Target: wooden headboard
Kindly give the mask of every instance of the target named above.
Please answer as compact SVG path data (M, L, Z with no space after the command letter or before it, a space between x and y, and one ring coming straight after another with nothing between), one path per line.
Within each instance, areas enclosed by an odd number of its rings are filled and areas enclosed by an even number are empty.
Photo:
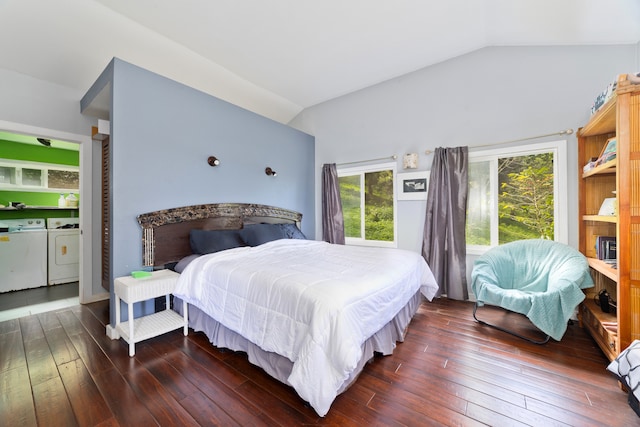
M175 262L192 253L189 238L190 229L222 230L227 229L242 229L245 224L268 223L294 223L300 228L303 214L290 210L266 205L235 203L211 204L187 206L140 214L137 219L143 230L142 244L143 248L143 266L162 266L167 263Z

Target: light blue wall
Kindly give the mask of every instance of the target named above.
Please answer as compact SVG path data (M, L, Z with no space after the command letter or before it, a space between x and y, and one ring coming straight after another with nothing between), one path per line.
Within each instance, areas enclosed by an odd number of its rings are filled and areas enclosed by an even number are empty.
M141 245L142 231L136 220L136 215L156 210L196 204L223 202L247 202L267 204L294 210L303 213L302 230L310 239L315 236L314 175L314 138L306 134L120 60L115 59L113 71L111 122L112 182L112 274L117 278L141 267L142 257ZM219 167L210 167L206 159L213 154L222 161ZM264 170L268 165L278 172L277 177L268 177Z

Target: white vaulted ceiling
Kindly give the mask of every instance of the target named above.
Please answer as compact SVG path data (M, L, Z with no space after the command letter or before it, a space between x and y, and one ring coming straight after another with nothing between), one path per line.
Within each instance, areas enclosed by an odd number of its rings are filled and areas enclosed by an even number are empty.
M526 46L627 44L640 42L640 0L234 0L0 0L0 67L60 85L86 91L114 56L286 124L304 108L487 46Z

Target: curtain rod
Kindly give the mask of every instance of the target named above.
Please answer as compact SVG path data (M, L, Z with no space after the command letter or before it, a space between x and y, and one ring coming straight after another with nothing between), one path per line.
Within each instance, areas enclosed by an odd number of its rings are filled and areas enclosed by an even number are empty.
M498 145L523 141L540 138L551 136L560 135L569 135L573 133L573 129L568 129L553 133L529 137L506 141L495 143L479 145L474 146L469 148L477 148L490 147ZM431 150L426 150L424 154L431 154L434 152Z
M386 157L372 159L357 161L341 163L337 164L337 166L341 166L346 165L361 163L376 161L381 160L385 160L389 159L396 160L398 156L394 154L394 155Z

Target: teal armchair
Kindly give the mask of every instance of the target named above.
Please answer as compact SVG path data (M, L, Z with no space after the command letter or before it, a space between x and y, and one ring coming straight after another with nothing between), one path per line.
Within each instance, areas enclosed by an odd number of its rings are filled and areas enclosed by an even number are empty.
M538 344L544 344L551 338L559 342L566 331L568 322L578 306L585 298L582 289L592 287L593 283L586 258L580 252L567 245L549 240L533 239L513 242L492 248L475 261L471 277L471 285L476 298L473 314L476 321ZM486 304L501 307L507 310L525 315L533 324L545 334L546 338L541 341L532 340L514 332L478 319L476 310Z

